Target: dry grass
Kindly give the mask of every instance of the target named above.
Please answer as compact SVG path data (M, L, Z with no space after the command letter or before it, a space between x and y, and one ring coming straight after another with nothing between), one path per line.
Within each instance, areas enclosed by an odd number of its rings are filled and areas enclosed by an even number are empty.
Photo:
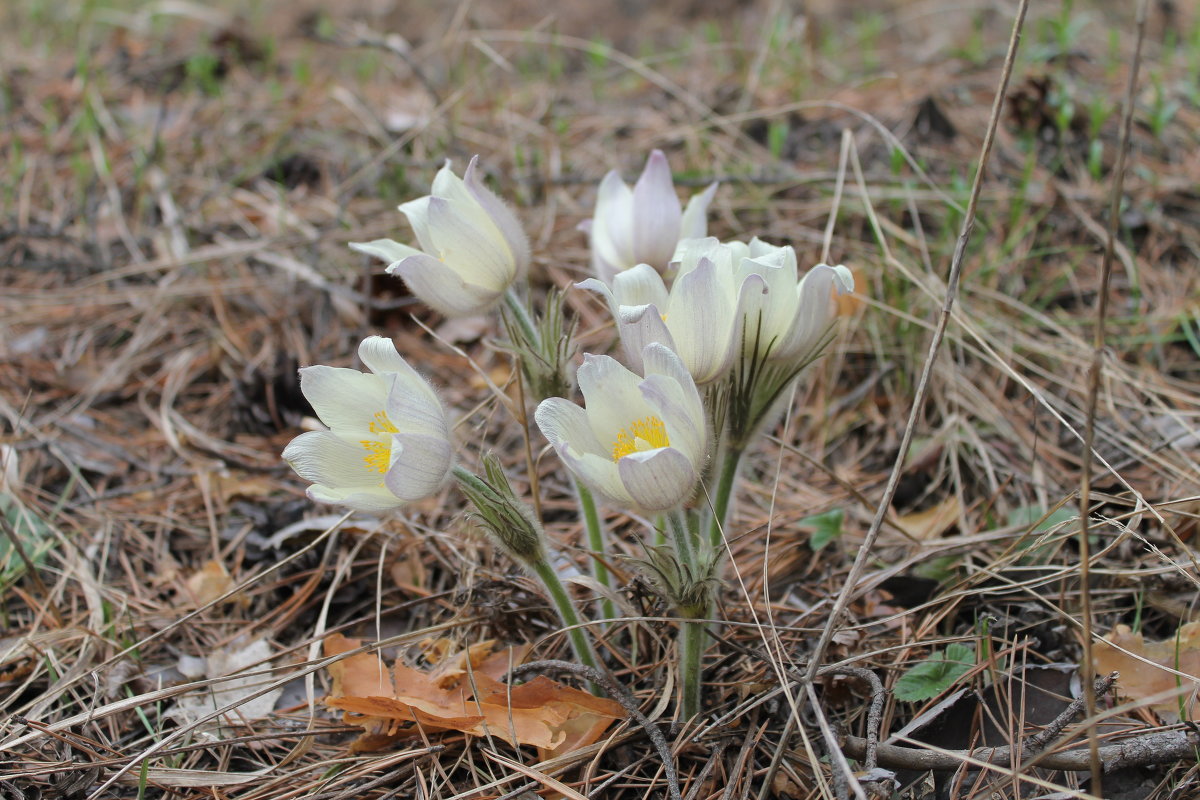
M307 412L294 378L299 364L345 363L365 332L387 333L446 389L467 458L483 443L518 460L522 436L485 389L510 374L491 327L434 324L436 340L409 317L431 318L345 244L400 231L396 204L423 193L440 160L480 153L499 190L514 199L534 243L538 285L564 285L582 274L588 255L574 224L589 214L594 185L611 166L632 174L651 147L665 147L682 183L722 180L712 231L795 243L803 261L819 259L835 186L846 180L830 254L853 268L864 300L846 334L800 385L787 420L746 468L730 544L737 577L723 596L724 638L708 652L707 718L671 730L685 798L837 797L842 773L821 730L865 737L870 686L851 671L795 684L873 516L901 440L933 327L1011 22L1005 13L913 3L866 3L852 12L815 4L806 18L782 2L625 4L608 16L580 3L546 19L541 5L516 2L334 11L270 8L244 20L213 7L55 8L23 0L1 12L0 403L7 468L0 503L34 570L0 537L0 796L33 797L35 787L69 797L529 797L541 772L592 798L662 797L662 764L636 726L558 763L538 764L535 754L439 733L382 753L350 753L353 732L322 708L321 636L340 629L409 655L424 637L534 639L545 658L567 651L538 589L466 525L452 490L386 520L349 518L313 507L278 455ZM1152 8L1118 236L1091 480L1091 620L1081 621L1077 508L1094 316L1133 19L1114 8L1042 11L1027 24L958 296L889 515L823 664L868 668L888 687L935 649L970 643L977 664L958 686L974 688L924 736L933 750L1009 743L1057 715L1065 684L1035 696L1026 666L1079 663L1082 632L1135 623L1151 639L1169 638L1195 614L1200 483L1200 186L1197 20L1175 5ZM180 659L237 651L260 638L271 648L255 690L283 689L273 716L225 729L223 739L167 716L182 695L217 689L180 671ZM645 618L609 632L602 648L647 715L669 725L670 636L655 597L632 581L627 596ZM907 790L906 797L1086 796L1088 772L1002 769L947 773ZM1186 798L1200 791L1194 758L1106 775L1106 798ZM549 456L541 474L546 522L568 556L582 558L568 490ZM1101 734L1145 734L1165 721L1134 702L1110 713ZM587 342L602 348L611 335L590 298L572 296ZM189 580L213 560L233 579L223 597L196 596ZM842 535L814 553L808 517L842 509ZM922 709L888 696L879 722L885 739ZM843 131L850 132L862 173L838 166ZM632 554L637 527L609 514ZM446 341L465 348L476 366L468 370Z

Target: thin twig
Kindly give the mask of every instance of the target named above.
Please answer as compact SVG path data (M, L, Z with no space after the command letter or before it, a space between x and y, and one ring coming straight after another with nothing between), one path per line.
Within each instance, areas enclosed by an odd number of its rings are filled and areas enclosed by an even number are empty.
M1095 421L1100 381L1103 365L1109 292L1115 243L1131 128L1133 105L1146 22L1147 1L1141 0L1138 6L1135 50L1125 94L1121 136L1110 200L1109 223L1103 258L1093 338L1093 353L1088 375L1088 392L1085 412L1086 416L1081 464L1079 507L1080 511L1079 540L1083 662L1085 674L1091 675L1093 662L1092 643L1092 612L1090 592L1090 519L1092 455L1095 433ZM1096 727L1096 698L1089 684L1084 689L1088 722L1087 731L1092 779L1090 792L1102 797L1100 748Z
M1200 736L1188 729L1148 733L1116 743L1101 746L1099 750L1103 771L1109 773L1122 769L1174 763L1181 760L1194 760L1196 751L1200 744ZM968 750L938 751L883 743L879 745L878 753L881 764L892 769L929 770L939 772L953 772L969 765L1011 768L1014 750L1011 746L985 747ZM1038 758L1037 765L1045 769L1075 772L1091 771L1091 754L1087 748L1045 753ZM850 757L859 758L865 753L866 741L863 737L845 736L842 745L843 752Z
M893 468L872 522L848 574L843 588L837 597L827 623L812 653L806 677L810 681L816 677L824 655L855 590L895 494L915 429L918 416L922 410L939 348L948 324L959 284L966 247L974 228L976 210L1007 87L1013 68L1029 0L1021 0L1014 23L1000 82L995 95L988 126L962 227L952 259L944 302L931 341Z

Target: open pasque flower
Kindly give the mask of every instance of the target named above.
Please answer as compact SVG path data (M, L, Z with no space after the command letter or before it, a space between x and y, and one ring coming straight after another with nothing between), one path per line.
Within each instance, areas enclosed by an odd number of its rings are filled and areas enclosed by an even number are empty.
M358 354L370 373L322 365L300 369L301 389L328 430L303 433L291 442L281 455L300 476L314 484L306 492L314 501L343 505L357 510L374 511L390 509L431 495L445 482L452 465L453 453L445 411L432 387L400 356L391 340L374 335L362 341Z
M716 182L689 200L686 210L682 210L675 192L667 160L661 151L655 150L651 154L641 175L631 190L615 170L606 174L599 187L593 219L580 224L580 229L589 233L594 274L608 284L616 274L645 262L661 271L665 270L680 239L705 237L707 228L706 213L717 186Z
M641 353L649 342L661 342L678 355L697 384L710 383L725 374L738 354L741 332L739 321L749 307L762 304L751 296L765 292L765 283L759 275L738 276L733 269L733 249L722 245L714 238L684 240L675 254L679 270L669 290L658 272L645 263L617 274L608 285L594 278L581 282L576 286L598 292L606 298L616 323L628 364L636 371L642 369Z
M696 385L679 357L662 344L652 343L643 350L644 377L638 376L608 356L586 355L576 377L586 403L586 409L562 398L548 398L538 406L535 416L538 426L570 470L586 484L618 506L653 513L676 508L692 494L707 458L708 438L705 413Z
M465 316L482 313L492 307L516 280L525 275L530 259L529 243L516 217L500 199L483 185L478 175L476 155L461 179L451 171L449 162L438 172L432 185L431 194L400 206L415 231L420 249L386 239L349 245L354 249L388 262L387 272L403 279L413 293L427 305L447 316Z

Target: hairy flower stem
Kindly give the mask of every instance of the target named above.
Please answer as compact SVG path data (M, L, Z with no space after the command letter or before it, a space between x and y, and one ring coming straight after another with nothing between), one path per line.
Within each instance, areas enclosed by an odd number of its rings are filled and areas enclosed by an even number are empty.
M510 287L504 294L504 302L506 307L511 313L516 323L530 343L540 343L540 338L536 326L524 302L517 294L514 288Z
M707 635L704 621L684 617L681 622L678 644L680 685L681 683L680 710L682 720L689 720L697 716L701 711L702 657ZM694 551L692 532L689 528L687 518L682 509L674 509L667 518L674 538L676 556L687 575L693 579L697 574L697 562ZM705 607L703 616L707 616L708 609Z
M702 667L702 657L708 634L705 623L699 620L682 619L678 642L681 691L680 700L680 721L692 720L701 713Z
M668 514L667 520L673 536L676 554L680 564L694 576L696 572L696 561L693 544L693 537L688 525L688 521L682 509L676 508Z
M587 537L588 545L594 557L592 561L594 578L606 589L612 589L610 574L606 565L607 552L604 533L594 497L589 489L576 479L575 484L580 509ZM605 597L601 604L602 614L608 619L616 619L616 609L611 599Z
M528 565L539 578L554 602L567 633L576 657L580 663L597 670L601 668L586 632L581 626L580 620L570 596L553 568L545 559Z
M721 466L713 499L713 513L709 529L709 543L714 553L719 552L722 546L723 536L728 519L733 487L744 451L743 447L728 444L722 448Z

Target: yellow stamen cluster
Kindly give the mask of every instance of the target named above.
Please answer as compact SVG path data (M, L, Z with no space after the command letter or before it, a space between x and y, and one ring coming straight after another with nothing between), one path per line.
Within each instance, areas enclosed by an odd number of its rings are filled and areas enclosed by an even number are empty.
M381 474L386 473L390 465L390 444L374 440L360 440L360 444L367 452L364 461L368 468ZM399 431L390 420L384 410L375 413L373 422L368 424L368 430L377 435L398 433Z
M633 422L626 428L620 430L612 446L612 456L614 462L632 453L670 446L669 439L663 421L655 416L649 416Z

